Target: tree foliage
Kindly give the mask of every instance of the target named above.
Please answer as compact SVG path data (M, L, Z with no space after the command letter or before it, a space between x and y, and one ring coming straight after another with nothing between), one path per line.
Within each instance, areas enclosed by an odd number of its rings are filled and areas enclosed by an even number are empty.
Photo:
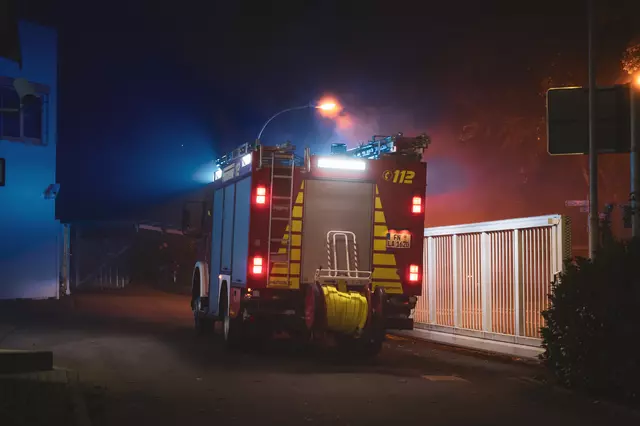
M613 241L601 248L595 261L582 258L567 263L564 271L553 284L549 309L543 312L546 323L542 330L544 353L542 357L545 363L563 385L584 390L590 393L635 404L640 404L640 392L636 384L640 381L640 359L636 345L640 338L640 251L640 241L631 242Z
M640 71L640 43L631 43L627 48L623 54L622 61L622 66L623 70L630 74L634 74Z

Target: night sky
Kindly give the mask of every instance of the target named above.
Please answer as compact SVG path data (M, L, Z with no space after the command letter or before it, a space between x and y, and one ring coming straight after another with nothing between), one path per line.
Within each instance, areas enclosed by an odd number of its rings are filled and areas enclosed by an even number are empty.
M58 28L60 36L60 114L58 178L62 186L57 211L62 220L120 217L131 208L202 186L201 175L215 155L254 138L263 123L273 112L333 94L344 104L348 119L341 123L318 117L309 110L282 115L269 126L262 139L268 144L289 140L321 152L332 141L342 140L352 145L375 134L428 132L434 139L426 157L429 165L428 222L434 225L547 213L564 213L563 199L582 199L586 193L583 158L547 157L544 124L538 129L545 110L545 80L553 86L586 83L586 1L486 2L376 1L195 1L165 2L137 0L100 2L29 0L23 7L24 16ZM620 56L628 41L640 34L640 1L598 2L598 66L600 85L622 81ZM610 157L605 160L603 197L622 199L628 195L627 159ZM607 167L619 173L610 177ZM546 196L531 198L542 190Z

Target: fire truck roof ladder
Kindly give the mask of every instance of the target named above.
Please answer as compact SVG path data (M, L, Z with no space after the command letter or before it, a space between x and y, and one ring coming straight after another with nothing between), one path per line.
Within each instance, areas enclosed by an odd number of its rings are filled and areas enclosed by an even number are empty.
M271 170L270 186L269 229L268 252L268 282L271 282L271 276L272 265L277 265L280 270L286 268L286 280L283 284L290 285L290 276L292 229L292 223L294 187L294 173L296 165L296 160L294 152L290 150L263 150L263 161L268 162ZM281 224L285 222L286 229L285 238L272 238L274 224ZM279 278L275 281L285 281ZM279 248L274 250L274 246Z

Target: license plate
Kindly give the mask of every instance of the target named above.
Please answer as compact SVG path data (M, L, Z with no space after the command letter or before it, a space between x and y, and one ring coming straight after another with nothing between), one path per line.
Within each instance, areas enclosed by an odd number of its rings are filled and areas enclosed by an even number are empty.
M410 248L411 244L411 236L410 232L406 231L390 231L387 235L387 248Z

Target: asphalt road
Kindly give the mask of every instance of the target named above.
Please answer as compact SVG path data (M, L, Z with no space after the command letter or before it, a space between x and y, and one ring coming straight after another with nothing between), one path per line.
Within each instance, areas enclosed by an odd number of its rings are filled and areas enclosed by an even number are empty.
M544 383L541 368L503 359L496 359L428 343L396 338L389 339L380 357L365 363L342 360L330 351L301 352L300 347L281 340L257 353L229 353L223 347L219 336L196 337L193 331L188 298L147 290L133 290L126 293L79 295L65 302L4 306L0 315L0 348L21 348L52 349L56 366L77 370L85 388L89 414L93 425L180 425L197 424L230 425L397 425L401 424L432 425L640 425L640 415L615 405L591 400Z

